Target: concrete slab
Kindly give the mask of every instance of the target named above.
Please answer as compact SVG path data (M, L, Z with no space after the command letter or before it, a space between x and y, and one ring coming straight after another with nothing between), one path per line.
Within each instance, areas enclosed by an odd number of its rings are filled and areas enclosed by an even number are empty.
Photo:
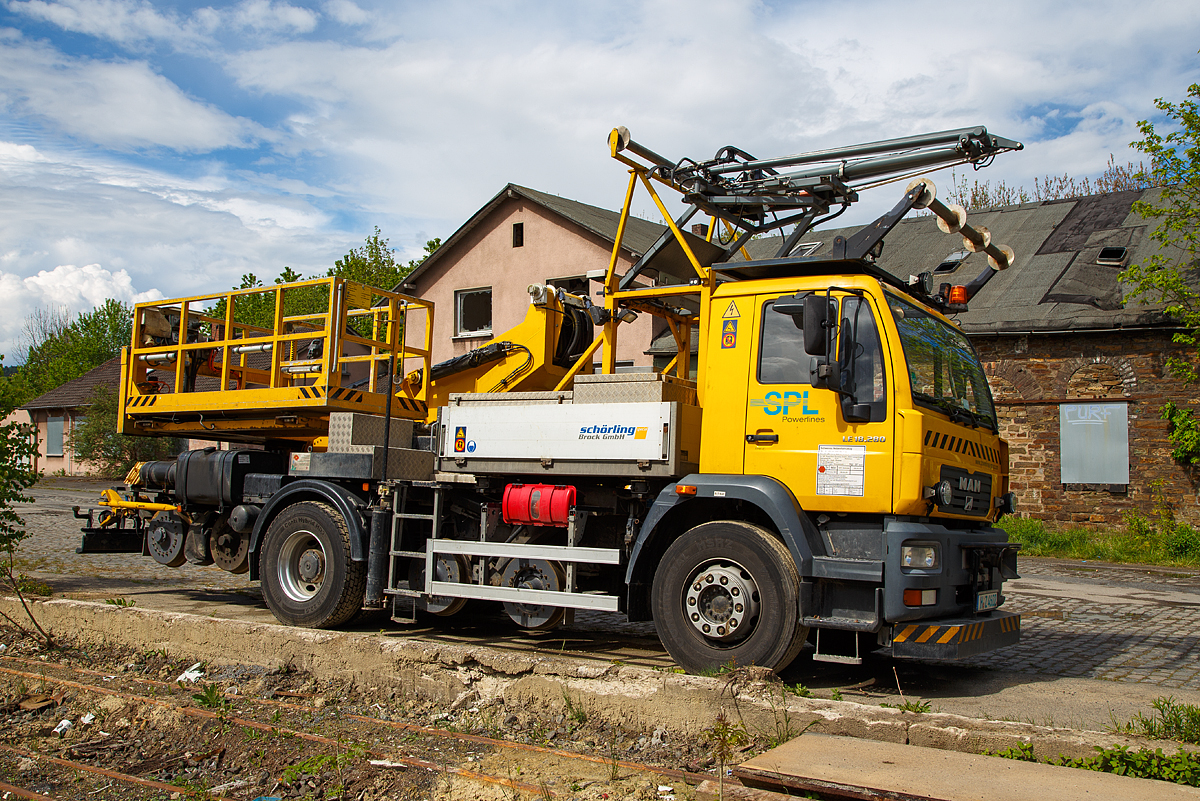
M906 801L1029 801L1095 801L1099 799L1157 799L1161 801L1194 801L1200 798L1200 789L1153 780L1137 779L1119 775L907 745L817 734L805 734L733 768L734 775L745 783L766 788L784 787L819 792L844 792L854 798Z

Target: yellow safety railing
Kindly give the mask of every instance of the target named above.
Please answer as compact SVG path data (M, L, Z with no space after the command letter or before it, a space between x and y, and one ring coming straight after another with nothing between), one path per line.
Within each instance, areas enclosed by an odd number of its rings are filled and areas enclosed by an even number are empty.
M134 307L133 344L123 357L121 404L127 418L188 420L180 414L194 414L205 430L217 430L216 418L251 415L255 410L346 408L380 414L387 391L388 376L413 372L405 366L418 361L424 368L419 386L406 380L393 387L400 404L393 406L396 416L423 416L432 347L433 304L429 301L333 277L138 304Z

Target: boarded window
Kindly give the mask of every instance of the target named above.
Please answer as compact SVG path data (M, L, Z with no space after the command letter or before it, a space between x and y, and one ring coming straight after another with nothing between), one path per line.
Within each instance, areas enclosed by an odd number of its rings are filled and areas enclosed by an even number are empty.
M524 236L523 223L514 223L512 227L512 246L515 248L524 246Z
M1067 403L1060 406L1061 484L1129 484L1129 460L1127 404L1123 402Z
M46 448L45 452L47 456L63 456L64 434L64 418L60 416L52 416L47 418L46 431Z
M492 327L492 300L490 287L481 289L463 290L456 293L456 335L464 336L490 334Z

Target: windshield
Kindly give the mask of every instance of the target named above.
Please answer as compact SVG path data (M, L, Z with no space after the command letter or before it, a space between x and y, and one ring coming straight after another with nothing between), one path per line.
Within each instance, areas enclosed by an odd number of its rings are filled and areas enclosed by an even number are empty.
M889 303L900 337L908 367L914 402L935 408L965 422L997 428L993 402L982 367L972 346L965 335L928 312L890 295Z

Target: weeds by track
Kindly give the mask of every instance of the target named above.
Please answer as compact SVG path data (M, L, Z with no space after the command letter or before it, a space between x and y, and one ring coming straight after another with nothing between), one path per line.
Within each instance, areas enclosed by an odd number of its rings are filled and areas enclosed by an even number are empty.
M254 794L288 788L307 776L303 765L316 770L334 764L341 774L340 754L352 754L357 767L353 782L362 788L392 785L398 769L416 769L443 777L437 788L417 787L402 797L461 797L499 798L610 797L599 786L620 784L624 794L633 783L645 788L665 780L693 786L712 776L597 755L337 710L324 704L237 695L192 693L197 689L141 676L113 673L51 661L4 655L0 657L0 674L20 683L68 689L84 697L108 697L128 706L163 710L217 730L217 736L244 738L253 743L264 738L296 744L294 756L277 761L270 775L274 786L258 785ZM237 799L253 797L234 792L227 796L211 796L203 786L181 786L80 762L10 744L0 746L0 753L34 759L76 772L95 772L112 780L158 792L183 793L182 797ZM321 725L322 732L333 728L334 737L286 724L284 716ZM347 781L341 776L337 797L368 799L390 797L361 788L355 795L343 796ZM303 760L300 746L321 750ZM462 767L467 762L488 763L488 768ZM467 791L465 787L493 788L490 793ZM427 750L419 756L401 754L402 750ZM20 790L33 798L56 797ZM595 794L575 794L594 785ZM401 736L401 743L387 742L388 737ZM531 759L537 766L523 775ZM518 764L514 756L520 755L525 764ZM462 792L452 792L457 781ZM340 758L328 758L330 750ZM90 789L85 797L96 798ZM133 797L117 793L114 798ZM680 797L693 797L690 790Z

